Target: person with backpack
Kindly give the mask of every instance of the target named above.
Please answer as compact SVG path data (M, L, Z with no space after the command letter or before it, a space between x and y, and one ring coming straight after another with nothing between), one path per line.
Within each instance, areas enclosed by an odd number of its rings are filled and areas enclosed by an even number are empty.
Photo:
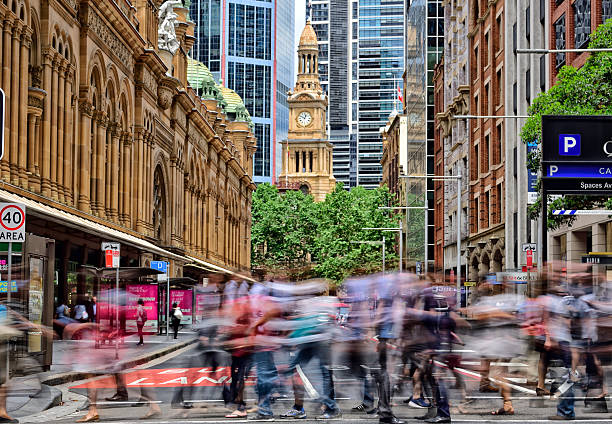
M143 328L147 320L147 313L144 307L144 303L143 299L139 299L137 308L136 313L136 322L139 339L137 346L144 345L143 336Z

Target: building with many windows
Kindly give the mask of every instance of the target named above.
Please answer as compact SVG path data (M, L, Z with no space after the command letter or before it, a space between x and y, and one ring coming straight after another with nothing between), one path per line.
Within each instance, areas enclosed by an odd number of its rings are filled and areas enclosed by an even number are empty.
M407 153L405 175L434 175L434 68L442 56L444 43L444 11L441 2L436 0L415 0L410 3L406 2L405 46L404 97L404 114L407 118ZM434 181L420 178L409 178L404 180L407 186L400 190L407 193L407 205L412 207L423 206L426 211L411 210L406 213L406 224L409 230L405 241L410 248L407 253L409 261L423 263L423 270L433 270L435 238L434 204ZM417 222L421 229L415 228Z
M382 177L382 138L379 130L386 125L388 117L398 105L397 88L402 85L404 33L404 0L310 0L307 4L307 11L320 43L320 60L319 69L323 90L329 95L328 122L330 141L334 146L334 176L347 187L358 185L373 188L378 186Z
M205 64L218 82L235 91L242 98L254 124L254 132L259 142L254 161L254 182L275 182L280 168L280 153L279 142L286 137L288 129L288 116L287 93L294 82L294 20L293 16L294 2L290 0L191 0L189 17L201 27L195 33L196 41L194 47L193 58Z
M152 259L169 262L169 277L190 277L199 282L210 272L250 272L251 203L254 186L251 176L256 143L251 128L251 120L238 94L215 83L205 66L188 61L187 53L192 49L194 24L187 19L188 9L174 6L177 54L158 48L159 10L150 0L65 1L7 0L0 3L0 21L4 37L0 40L1 88L6 93L5 150L0 166L0 201L21 204L26 208L26 243L13 243L13 278L17 283L10 295L26 318L50 328L55 304L74 305L81 296L97 296L101 304L100 293L108 292L108 277L104 277L105 256L100 243L108 240L120 245L120 273L135 267L150 268ZM40 333L26 336L22 348L41 357L43 365L50 366L51 338ZM148 316L151 321L164 317L168 308L161 300ZM116 284L145 284L134 271ZM156 281L150 285L158 299L166 299ZM0 243L1 262L8 260L7 243ZM0 301L4 302L8 294L0 292Z

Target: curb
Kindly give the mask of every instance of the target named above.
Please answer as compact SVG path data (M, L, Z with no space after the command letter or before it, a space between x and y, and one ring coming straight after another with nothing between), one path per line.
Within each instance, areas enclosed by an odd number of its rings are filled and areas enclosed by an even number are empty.
M173 345L141 356L136 358L120 362L118 368L123 369L132 368L146 363L188 346L197 342L198 338L194 338ZM50 386L56 386L89 378L92 373L86 372L68 372L48 376L42 379L41 383Z

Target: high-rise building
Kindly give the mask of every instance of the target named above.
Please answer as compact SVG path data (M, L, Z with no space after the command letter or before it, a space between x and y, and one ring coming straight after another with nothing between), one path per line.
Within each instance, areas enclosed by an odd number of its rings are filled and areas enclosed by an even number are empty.
M236 92L242 99L252 118L257 139L257 149L254 160L254 182L275 182L280 169L280 141L286 138L288 129L288 117L287 92L294 82L294 2L290 0L191 0L190 17L196 24L193 58L207 65L215 78Z
M405 41L406 69L404 74L405 94L405 104L404 113L407 117L407 131L408 153L406 175L433 175L435 171L434 166L434 69L443 54L444 40L444 11L440 0L412 0L409 4L406 0L406 37ZM430 179L408 178L405 190L409 195L407 199L408 206L425 206L427 212L423 214L419 211L409 211L406 224L408 229L407 246L412 246L413 250L408 250L408 261L422 262L424 270L432 270L434 257L435 235L435 221L434 212L435 206L434 181ZM418 233L415 223L422 223L425 239Z
M307 4L307 15L310 19L319 39L319 70L322 87L329 97L328 116L329 141L334 145L334 176L347 187L361 185L370 188L377 187L382 177L381 159L382 155L382 141L379 129L386 124L388 118L395 106L397 87L401 85L404 55L403 27L404 19L403 0L309 0Z

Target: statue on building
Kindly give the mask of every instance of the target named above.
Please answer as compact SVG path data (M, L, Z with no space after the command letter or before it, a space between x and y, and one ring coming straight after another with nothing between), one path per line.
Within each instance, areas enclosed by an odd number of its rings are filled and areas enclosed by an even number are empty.
M174 56L180 45L175 30L175 26L178 16L174 11L174 7L178 6L182 7L183 3L182 0L166 0L161 6L159 10L159 21L160 23L158 31L158 45L159 49L168 51Z

